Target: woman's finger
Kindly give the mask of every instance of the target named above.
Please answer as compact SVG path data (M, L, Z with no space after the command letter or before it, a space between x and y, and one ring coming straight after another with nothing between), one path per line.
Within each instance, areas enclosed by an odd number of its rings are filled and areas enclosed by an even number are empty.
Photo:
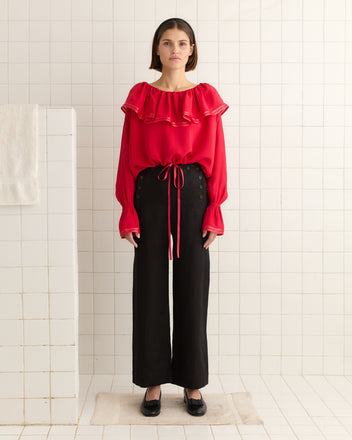
M133 235L133 233L131 232L125 234L125 238L136 247L138 247L138 245L135 241ZM140 234L138 233L136 233L136 237L137 235L139 239L140 238Z
M203 245L204 248L207 249L208 249L208 248L213 241L214 241L217 234L215 232L209 231L209 236L208 238ZM206 235L203 235L203 239L205 236Z

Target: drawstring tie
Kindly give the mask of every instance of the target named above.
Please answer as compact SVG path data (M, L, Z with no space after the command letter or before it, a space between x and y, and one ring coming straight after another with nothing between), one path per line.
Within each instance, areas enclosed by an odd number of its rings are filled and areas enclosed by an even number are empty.
M174 185L178 191L178 210L177 231L177 258L179 258L180 228L180 190L184 185L184 176L182 168L177 163L170 162L161 171L158 176L158 180L164 180L170 176L170 167L174 164ZM169 248L170 260L172 260L171 243L171 235L170 212L170 177L168 180L168 224L169 244ZM182 185L180 185L180 172L182 177ZM165 171L165 176L161 178L161 174Z

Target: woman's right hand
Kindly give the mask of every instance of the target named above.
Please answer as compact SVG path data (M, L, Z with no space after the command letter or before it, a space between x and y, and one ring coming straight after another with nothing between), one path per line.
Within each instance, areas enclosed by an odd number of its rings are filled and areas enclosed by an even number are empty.
M138 232L129 232L125 234L125 238L130 242L136 247L138 247L138 245L135 241L133 237L134 237L133 234L139 238L140 238L140 233Z

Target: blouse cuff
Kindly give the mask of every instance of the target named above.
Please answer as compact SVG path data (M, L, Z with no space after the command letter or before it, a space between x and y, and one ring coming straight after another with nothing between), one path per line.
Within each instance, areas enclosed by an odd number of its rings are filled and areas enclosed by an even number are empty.
M215 232L219 235L224 235L224 226L221 209L220 204L216 203L210 203L207 207L203 219L202 230L205 230Z
M125 205L122 209L122 213L120 218L119 225L120 234L121 238L125 238L125 234L128 232L139 232L140 234L139 218L135 208L134 205Z

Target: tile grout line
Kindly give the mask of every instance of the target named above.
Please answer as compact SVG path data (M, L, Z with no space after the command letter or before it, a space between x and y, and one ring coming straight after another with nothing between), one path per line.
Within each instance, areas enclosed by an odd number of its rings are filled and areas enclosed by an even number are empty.
M326 332L325 298L324 279L324 274L325 270L324 268L325 254L326 250L324 246L325 240L325 234L324 227L326 215L325 214L324 191L325 191L324 184L324 175L326 170L324 162L325 138L324 134L325 130L325 104L326 106L325 97L326 86L325 81L325 69L326 65L325 52L326 39L325 32L325 23L326 25L325 16L326 0L323 0L323 58L322 62L323 70L322 74L323 76L323 84L322 88L323 92L322 101L322 135L321 162L322 178L321 182L322 194L322 229L321 238L322 242L321 267L322 272L321 274L322 282L321 280L322 289L321 296L322 314L323 318L322 327L322 341L323 339L322 348L321 358L322 368L322 374L326 374L326 358L325 354L326 350L325 348Z
M259 215L258 254L262 256L262 248L261 244L262 232L262 190L261 186L262 168L262 142L261 144L262 136L262 88L262 54L263 56L262 47L262 17L261 13L262 9L262 0L259 0L259 70L259 134L260 132L258 145L259 151L259 180L260 178L258 195L259 201ZM261 258L259 258L258 270L259 276L259 284L258 288L259 300L259 348L258 373L262 375L262 355L263 357L262 348L263 339L262 330L262 308L263 304L262 285L261 281L263 272L262 271L262 267Z
M300 182L301 186L300 191L300 210L299 208L300 216L300 244L300 272L300 306L301 304L300 313L300 331L301 329L300 340L301 344L300 351L300 374L303 374L304 368L303 353L304 341L303 337L304 333L302 314L303 315L304 300L303 289L303 276L302 278L303 270L303 210L303 177L301 171ZM301 117L301 135L300 158L300 168L302 171L303 165L303 118L304 96L304 42L303 44L304 36L304 0L301 0L301 80L301 101L300 105Z
M342 286L343 290L342 309L344 311L343 344L343 372L344 376L347 372L346 360L348 356L346 345L346 335L348 327L347 320L348 313L347 308L347 302L346 298L347 294L346 289L346 260L347 262L346 253L347 252L345 243L347 234L346 227L346 204L345 200L347 191L346 184L346 169L344 166L342 171L343 187L342 189L343 193L343 232L342 257L343 273ZM345 164L346 152L346 84L346 80L347 76L346 73L347 59L346 55L347 51L347 20L346 16L347 4L347 0L345 0L344 7L345 5L344 18L344 75L344 121L343 144L343 155L342 163Z
M280 233L280 313L281 317L280 322L280 352L279 356L280 364L280 377L283 373L283 348L284 344L283 339L283 327L284 323L283 308L283 295L284 297L283 288L283 195L282 197L283 189L283 161L282 148L280 148L280 224L281 228ZM284 74L283 71L283 20L284 22L283 13L283 2L284 1L280 0L281 17L280 36L280 47L281 67L280 74L281 78L280 97L281 116L280 123L280 145L284 144L283 143L283 82L282 82Z
M50 316L51 312L50 295L50 282L49 259L49 218L50 220L49 211L49 202L48 204L49 196L48 192L49 180L48 147L48 109L45 110L46 120L46 190L46 212L47 216L46 223L47 231L46 235L47 245L47 266L48 288L48 316L49 348L48 346L49 354L49 409L50 425L52 422L53 415L52 400L52 353L51 346L52 342L51 321ZM48 25L49 29L49 70L50 92L50 106L52 103L52 59L51 55L52 45L52 27L51 12L52 14L51 2L48 3L49 23Z

